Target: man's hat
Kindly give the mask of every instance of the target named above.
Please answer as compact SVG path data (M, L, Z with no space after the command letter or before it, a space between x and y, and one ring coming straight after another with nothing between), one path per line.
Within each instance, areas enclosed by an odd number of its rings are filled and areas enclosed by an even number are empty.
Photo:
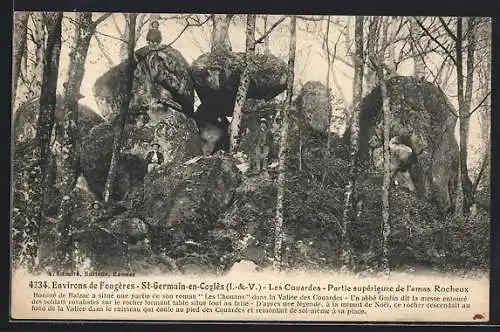
M266 118L261 118L260 121L260 123L264 123L267 124L267 122Z
M99 201L94 201L91 206L92 206L93 209L96 204L99 208L100 208L104 207L103 206Z

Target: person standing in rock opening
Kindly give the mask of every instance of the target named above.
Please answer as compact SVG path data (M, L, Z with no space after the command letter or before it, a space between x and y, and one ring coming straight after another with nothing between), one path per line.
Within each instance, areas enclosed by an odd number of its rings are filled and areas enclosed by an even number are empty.
M260 118L260 126L258 132L258 137L257 144L255 150L255 169L258 174L261 170L267 173L268 163L268 157L270 149L269 146L272 139L271 134L267 127L267 122L265 118Z
M159 30L159 22L155 20L155 21L151 22L149 31L148 32L146 38L146 40L148 44L151 49L158 49L159 45L161 44L162 38L161 32Z
M98 201L95 201L91 204L90 209L91 207L90 215L91 221L90 219L90 224L95 224L99 222L104 213L103 209L103 205Z
M153 150L149 152L146 158L146 159L148 163L148 172L150 172L154 169L155 169L164 162L164 158L163 154L159 151L158 150L160 146L159 143L154 143L150 146L152 146Z

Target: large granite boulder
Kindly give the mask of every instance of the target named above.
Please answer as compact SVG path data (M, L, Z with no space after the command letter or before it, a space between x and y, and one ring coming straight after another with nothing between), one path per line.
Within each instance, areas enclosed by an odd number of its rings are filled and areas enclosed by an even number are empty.
M191 64L191 73L193 78L194 86L201 101L205 105L207 109L214 113L213 117L224 116L231 116L233 109L242 71L243 72L245 53L224 52L204 53ZM256 54L253 59L250 74L250 83L247 95L247 98L270 100L285 90L286 86L286 63L282 60L274 55Z
M15 142L22 141L35 137L37 122L39 111L39 97L28 102L23 104L15 111L13 129ZM88 106L79 103L78 108L78 118L79 138L84 136L94 127L104 121L102 117ZM56 97L55 119L56 139L59 143L62 143L62 133L64 118L64 113L62 107L62 96L58 94Z
M419 195L435 202L443 212L453 208L456 192L458 165L458 146L455 136L456 112L445 95L438 86L414 77L404 77L398 76L387 80L387 86L392 115L391 128L391 137L399 136L413 152L412 162L408 170L416 190ZM360 132L359 137L360 141L359 160L363 167L368 168L377 163L372 156L380 155L376 149L381 149L383 141L383 117L380 87L376 87L373 91L364 98L360 106L359 121ZM350 134L347 130L343 138L348 139Z
M232 158L222 151L213 155L195 157L183 163L175 163L165 164L148 174L144 180L144 192L143 215L154 225L158 228L156 240L161 248L169 247L175 242L189 240L197 241L206 237L209 231L215 227L217 219L232 202L234 191L240 181L241 175Z
M194 91L188 64L180 52L170 46L162 45L156 50L151 50L148 45L135 52L137 64L134 74L134 79L129 113L138 113L149 105L153 99L171 99L180 106L178 110L188 115L193 114ZM97 79L93 87L94 95L100 111L106 119L113 120L120 112L120 106L123 99L123 84L127 66L125 61L105 73Z
M141 183L147 171L146 155L151 149L151 143L158 143L165 159L164 164L179 163L198 155L202 154L200 137L195 122L179 112L170 109L155 112L155 114L151 114L150 121L141 127L129 122L124 129L121 160L118 164L118 171L116 193L120 198L132 187ZM98 196L102 195L107 177L112 154L114 132L112 124L103 124L94 128L82 141L81 148L80 162L82 170L91 190Z
M295 101L297 109L302 115L306 123L314 130L321 132L325 132L329 130L329 120L331 116L332 109L330 103L329 104L328 92L326 88L321 82L315 81L310 81L305 83Z

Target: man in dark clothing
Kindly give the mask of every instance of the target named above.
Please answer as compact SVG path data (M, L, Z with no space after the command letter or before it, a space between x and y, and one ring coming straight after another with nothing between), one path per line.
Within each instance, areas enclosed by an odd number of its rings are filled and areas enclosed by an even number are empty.
M270 132L267 127L267 122L265 118L261 118L260 122L260 126L258 132L258 138L255 151L255 159L256 163L255 168L258 173L261 169L267 172L268 162L268 157L270 149L269 146L272 140L272 136Z
M149 152L146 158L146 160L148 163L148 172L149 172L156 168L163 163L164 159L164 158L163 154L159 151L158 150L160 146L158 143L153 143L152 146L153 150Z
M159 30L159 25L158 21L153 21L150 26L150 28L147 34L146 39L150 48L155 49L157 49L160 44L161 44L162 38L161 32Z

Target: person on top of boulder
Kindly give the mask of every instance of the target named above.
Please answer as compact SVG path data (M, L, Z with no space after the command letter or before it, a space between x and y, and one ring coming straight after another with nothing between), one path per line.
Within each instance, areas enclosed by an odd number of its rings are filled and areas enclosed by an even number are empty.
M255 168L258 173L262 170L267 172L268 164L268 157L270 149L269 146L271 142L272 138L271 133L267 127L267 120L264 118L260 118L260 126L258 132L258 137L257 144L255 150Z
M164 160L164 156L163 155L159 150L160 144L156 142L155 142L151 144L153 150L148 153L146 159L148 163L148 173L155 169L160 165L162 164Z
M155 21L151 22L149 31L148 32L146 38L146 42L147 40L148 44L151 49L157 49L161 43L162 40L162 36L160 31L159 30L159 22L155 20Z

